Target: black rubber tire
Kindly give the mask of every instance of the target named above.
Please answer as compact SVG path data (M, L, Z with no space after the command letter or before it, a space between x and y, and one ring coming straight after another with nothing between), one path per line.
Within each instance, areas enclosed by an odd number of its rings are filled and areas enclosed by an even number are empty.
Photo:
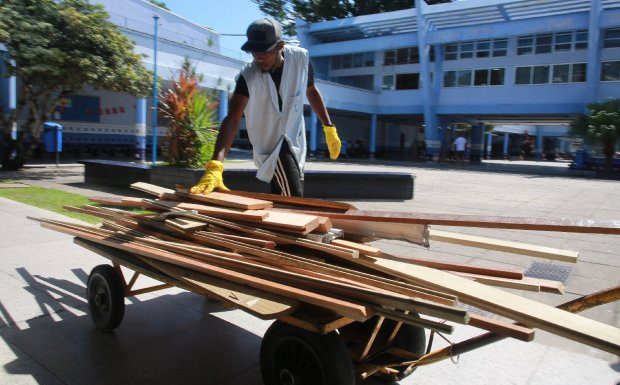
M108 332L118 327L123 319L125 306L124 301L124 285L121 278L112 266L108 265L101 265L94 267L89 276L87 287L87 297L91 317L97 328L103 331Z
M263 338L260 351L260 365L264 385L355 385L355 374L352 361L339 335L334 332L324 335L317 334L276 320L270 327Z

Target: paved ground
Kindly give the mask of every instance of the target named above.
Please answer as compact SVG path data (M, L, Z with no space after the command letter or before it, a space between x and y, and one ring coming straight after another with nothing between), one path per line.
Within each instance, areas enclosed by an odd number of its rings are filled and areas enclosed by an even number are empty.
M200 296L174 289L128 299L125 318L120 328L108 336L95 331L87 314L84 297L85 283L91 268L108 261L72 244L70 237L42 229L26 216L61 217L55 214L4 199L0 199L0 351L0 384L260 384L258 354L261 338L269 323L235 310L226 310ZM475 167L429 166L414 168L400 164L367 164L309 162L308 168L341 170L406 171L416 173L415 198L410 201L351 201L359 208L444 213L479 214L562 218L620 219L620 185L617 181L484 172ZM448 360L418 370L401 384L435 384L458 383L499 385L562 384L620 384L620 361L614 356L538 331L535 342L527 343L507 340L461 356L457 365ZM472 229L449 229L581 251L580 262L574 266L502 253L436 243L429 250L391 241L378 242L381 247L394 254L439 258L478 265L517 266L534 269L542 267L566 282L566 296L518 292L523 295L554 305L593 291L620 284L620 236L610 236ZM128 191L84 185L81 166L28 168L25 172L0 174L1 179L21 180L29 183L68 190L86 195L124 194ZM620 302L584 312L587 317L620 327ZM454 341L479 333L478 329L458 326L456 333L448 338ZM239 162L226 167L246 167L247 163Z

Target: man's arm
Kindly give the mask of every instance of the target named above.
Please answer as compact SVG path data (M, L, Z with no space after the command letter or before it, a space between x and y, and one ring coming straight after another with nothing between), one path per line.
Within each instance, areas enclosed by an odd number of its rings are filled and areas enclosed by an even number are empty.
M307 86L306 95L312 109L314 110L322 124L326 126L331 126L332 124L321 94L314 84L308 87Z
M217 138L212 159L212 160L223 161L233 143L235 137L244 111L247 105L249 98L243 95L234 93L230 101L229 112L222 122Z

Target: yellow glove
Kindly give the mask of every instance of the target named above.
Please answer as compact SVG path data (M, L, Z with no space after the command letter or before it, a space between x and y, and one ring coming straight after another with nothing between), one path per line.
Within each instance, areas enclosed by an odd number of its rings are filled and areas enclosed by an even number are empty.
M205 165L206 171L204 175L197 184L190 189L190 193L195 194L207 194L212 192L215 188L225 191L229 191L229 189L224 185L223 180L223 176L222 174L224 169L223 165L220 161L212 160Z
M331 126L323 125L327 145L331 159L334 160L338 159L341 151L341 142L338 136L337 131L335 126Z

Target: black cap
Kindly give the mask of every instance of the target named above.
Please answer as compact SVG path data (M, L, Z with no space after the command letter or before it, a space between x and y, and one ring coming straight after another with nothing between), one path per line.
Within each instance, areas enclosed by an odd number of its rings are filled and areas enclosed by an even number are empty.
M282 41L282 29L279 23L273 19L266 18L253 21L248 28L246 34L248 41L242 45L241 49L246 52L264 52L273 49L278 42Z

